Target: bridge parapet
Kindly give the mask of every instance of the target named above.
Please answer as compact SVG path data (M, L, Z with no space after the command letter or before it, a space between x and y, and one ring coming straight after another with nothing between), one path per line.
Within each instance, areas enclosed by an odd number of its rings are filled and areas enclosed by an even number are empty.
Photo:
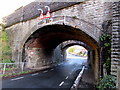
M42 13L44 14L48 11L43 7L45 6L49 6L51 8L51 12L56 12L54 11L60 10L64 8L69 7L76 4L81 3L79 2L33 2L23 7L21 7L16 10L15 11L15 12L6 17L4 17L4 19L7 25L5 26L10 27L12 25L22 22L28 21L29 20L34 19L39 16L39 11L38 10L39 8L43 9L44 12Z

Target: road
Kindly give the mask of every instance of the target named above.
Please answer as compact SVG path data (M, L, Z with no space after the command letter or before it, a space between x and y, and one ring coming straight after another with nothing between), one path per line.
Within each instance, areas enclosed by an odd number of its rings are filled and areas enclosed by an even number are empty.
M77 76L81 70L82 69L82 65L81 65L83 61L85 64L86 60L81 59L72 55L68 55L71 57L69 59L68 57L66 61L62 63L57 65L56 67L43 71L42 71L35 73L21 76L8 79L2 81L2 84L3 88L67 88L64 90L69 90Z

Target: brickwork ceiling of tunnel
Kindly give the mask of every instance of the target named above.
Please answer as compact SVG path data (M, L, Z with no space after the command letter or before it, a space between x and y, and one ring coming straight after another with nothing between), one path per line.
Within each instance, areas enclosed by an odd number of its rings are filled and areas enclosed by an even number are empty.
M77 40L81 41L85 43L94 49L98 47L96 42L89 36L82 31L78 29L74 28L70 26L62 25L47 25L49 26L45 26L37 30L30 36L26 42L25 46L26 44L27 46L33 48L31 47L38 48L54 48L60 44L61 43L68 40ZM31 44L28 42L32 42Z
M75 45L81 46L85 48L86 50L90 50L92 49L88 46L82 45L78 43L71 43L69 44L64 47L63 48L63 49L71 47Z

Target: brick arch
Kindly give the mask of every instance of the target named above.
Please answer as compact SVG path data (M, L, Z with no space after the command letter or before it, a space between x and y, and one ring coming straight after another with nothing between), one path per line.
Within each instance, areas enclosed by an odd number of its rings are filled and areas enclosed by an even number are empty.
M61 44L62 46L61 50L62 48L62 53L65 59L66 59L66 54L67 56L66 51L67 49L72 46L76 45L84 47L87 51L91 51L93 49L84 43L80 41L73 40L69 40L67 41L66 41ZM88 57L88 59L89 59L89 58Z
M75 45L83 46L84 48L88 50L92 50L92 48L86 44L80 41L73 40L69 40L67 41L62 43L62 49Z
M19 60L20 62L22 60L22 56L24 45L28 38L35 32L39 29L49 25L53 25L57 24L60 25L64 25L72 27L76 29L81 30L81 32L82 32L89 36L91 39L96 45L94 46L92 46L95 50L97 45L98 48L99 46L99 38L101 31L98 27L90 23L85 21L82 19L72 17L64 16L59 16L57 17L53 17L53 21L54 20L52 23L42 24L41 25L35 24L28 32L23 38L23 40L21 42L19 50L20 50L19 53L20 53ZM58 20L60 21L57 21Z
M91 40L89 44L92 48L93 49L94 49L96 54L95 56L96 58L95 63L98 63L99 59L98 61L98 52L97 50L99 46L99 36L101 32L101 30L96 26L85 21L81 19L70 17L54 17L52 18L56 21L55 22L44 24L39 25L37 24L33 26L25 36L22 41L21 44L20 52L21 56L20 54L20 59L19 61L23 60L22 59L22 55L25 42L26 42L31 35L35 32L40 29L51 25L51 26L55 25L59 25L63 26L64 24L64 26L73 28L80 31L82 33L88 36L90 39ZM94 66L95 68L99 65L98 64ZM97 73L96 77L98 78L98 73ZM99 70L95 70L95 72L99 72L97 71ZM62 20L58 22L57 20Z
M75 28L79 28L78 29L83 31L84 32L98 43L99 42L99 38L101 31L101 29L96 26L95 25L85 21L82 19L72 17L64 16L66 17L62 16L57 16L59 17L53 17L53 18L55 21L56 22L50 23L49 23L42 25L44 24L39 25L37 24L32 27L25 36L24 38L23 36L23 40L22 40L20 48L22 49L24 45L24 44L26 41L30 36L32 34L37 30L45 26L50 25L58 24L61 25L67 25ZM58 22L55 20L60 20L62 21Z

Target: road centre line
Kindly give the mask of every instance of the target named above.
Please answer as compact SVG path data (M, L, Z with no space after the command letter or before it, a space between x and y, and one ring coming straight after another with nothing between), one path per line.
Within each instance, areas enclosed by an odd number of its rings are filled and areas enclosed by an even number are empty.
M36 73L34 74L30 75L33 76L40 74L38 73Z
M68 75L67 77L64 79L68 79Z
M55 69L50 69L53 70Z
M48 70L42 72L44 72L44 73L48 72Z
M63 81L58 85L61 86L64 84L64 81Z
M13 81L14 80L18 80L23 78L25 77L17 77L19 78L10 79Z

